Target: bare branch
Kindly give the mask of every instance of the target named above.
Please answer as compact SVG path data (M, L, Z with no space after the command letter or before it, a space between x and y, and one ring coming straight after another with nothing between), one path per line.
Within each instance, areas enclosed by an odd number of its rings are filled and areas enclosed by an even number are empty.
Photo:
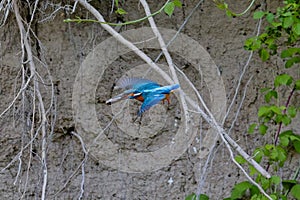
M179 84L179 81L177 76L176 73L172 59L168 51L165 43L158 29L152 16L151 17L151 12L147 2L144 0L140 0L140 1L143 6L147 17L149 17L148 20L154 34L158 39L160 46L165 57L169 66L170 72L171 70L172 77L175 82L175 83ZM188 121L189 123L190 119L189 115L187 111L188 110L186 100L185 100L183 92L180 92L180 98L185 118L185 126L187 131L188 125Z
M84 190L85 176L85 164L88 158L88 151L86 149L85 145L81 136L75 132L71 132L72 134L78 138L81 144L83 152L84 152L84 158L81 165L82 170L82 174L81 189L80 195L78 199L82 199L84 194Z
M47 122L46 113L42 96L39 89L39 84L36 78L35 74L36 70L35 68L35 64L33 60L33 56L30 43L28 38L29 36L29 32L26 32L20 15L19 10L17 3L17 1L16 0L13 2L13 6L18 26L20 31L21 39L21 43L24 44L25 50L27 55L27 59L29 64L30 72L34 79L34 86L37 97L37 98L39 102L40 115L42 120L41 122L42 140L42 154L41 159L42 157L43 173L42 195L41 198L42 200L46 199L46 191L48 175L46 157L47 133L46 126Z

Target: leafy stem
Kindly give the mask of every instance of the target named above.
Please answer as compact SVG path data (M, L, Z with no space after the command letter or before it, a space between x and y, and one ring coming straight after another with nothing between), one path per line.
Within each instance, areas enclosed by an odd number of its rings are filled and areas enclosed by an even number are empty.
M290 101L296 89L295 90L295 86L290 93L288 97L287 101L285 105L285 109L283 110L283 114L286 114L287 109L290 103ZM274 138L275 138L274 143L274 145L278 145L277 144L279 136L280 133L282 128L282 122L283 124L282 120L279 124L277 131Z
M137 23L143 21L160 13L169 5L170 1L171 0L168 0L160 9L148 16L143 17L135 20L129 21L122 23L115 23L107 22L103 21L103 22L97 20L91 19L81 19L80 17L76 17L76 19L66 19L63 21L67 23L71 22L75 22L78 23L85 22L96 23L105 24L113 26L119 26L132 24Z
M226 13L229 17L236 16L241 16L247 13L253 5L255 1L256 0L252 0L252 2L250 4L243 12L239 13L235 13L228 8L228 4L223 1L225 0L213 0L216 4L219 9L227 11L226 12Z

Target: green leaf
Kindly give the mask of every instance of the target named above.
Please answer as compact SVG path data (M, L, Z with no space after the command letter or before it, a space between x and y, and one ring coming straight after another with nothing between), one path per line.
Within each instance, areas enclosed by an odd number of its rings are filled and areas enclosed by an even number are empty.
M263 124L259 126L259 131L262 135L266 134L268 128L269 127Z
M291 189L293 186L297 184L297 181L295 180L283 180L282 183L283 187L287 190Z
M291 122L291 118L286 115L285 115L282 117L282 121L285 126L289 125Z
M260 49L258 53L259 53L259 55L263 62L264 61L265 61L269 59L270 55L268 51L264 48Z
M169 15L170 18L173 13L175 8L175 6L174 2L170 2L165 6L164 11L167 15Z
M300 153L300 141L298 140L294 140L293 142L293 146L296 151L296 152Z
M285 107L271 106L270 109L272 111L276 114L279 115L281 115L283 110L285 109Z
M290 48L289 48L285 50L283 50L281 54L281 58L286 58L291 57L296 53L300 53L300 48L292 47Z
M287 112L291 118L293 118L297 115L297 111L296 107L292 106L290 106L287 108Z
M120 7L119 6L118 2L120 1L116 0L115 1L116 7Z
M266 144L265 147L266 150L272 150L275 146L272 144Z
M280 143L283 147L287 147L289 144L289 137L285 135L281 135L281 133L279 137L280 139Z
M265 106L261 106L259 109L258 113L258 117L260 117L268 115L270 111L269 107Z
M274 86L277 87L281 85L290 85L292 83L293 79L290 75L286 74L284 74L276 76L274 83Z
M278 160L279 153L277 149L278 148L273 148L270 153L270 159L274 160Z
M254 175L258 173L259 172L255 169L257 168L255 168L251 165L249 165L249 167L250 175Z
M263 151L261 150L263 149L256 149L253 154L254 156L254 160L259 163L261 162L262 158L264 155Z
M248 38L245 42L244 48L247 50L257 50L261 48L261 41L260 39L256 37L251 37L253 38Z
M296 81L295 84L295 88L296 90L300 90L300 79Z
M181 8L182 8L182 2L179 0L174 0L173 2L176 7Z
M248 129L248 133L251 134L252 134L257 126L256 124L251 124Z
M265 189L269 188L270 186L270 180L264 177L262 177L261 180L261 186Z
M281 178L278 176L272 176L271 179L271 183L276 184L274 185L278 185L281 181Z
M226 10L228 8L228 4L224 3L220 3L216 5L218 6L217 7L222 10Z
M294 57L286 61L288 62L285 63L285 67L288 68L289 68L296 63L299 63L300 61L300 56L295 56L297 57Z
M284 162L284 160L285 162L287 158L287 154L286 150L279 146L277 146L276 149L277 153L277 157L279 161L283 164Z
M299 22L295 24L292 28L293 32L297 35L300 35L300 22Z
M274 19L274 14L270 13L268 13L266 17L266 20L270 23L272 23Z
M265 12L261 11L256 11L255 13L254 11L253 17L254 19L258 19L262 18L265 14Z
M270 88L262 88L261 87L260 92L265 93L263 92L269 91L272 89Z
M121 15L127 14L127 13L124 9L120 8L119 8L114 12Z
M233 13L229 10L227 8L226 13L226 14L228 17L232 17L233 15Z
M294 134L292 134L289 136L292 141L300 141L300 136L293 133Z
M298 185L294 185L291 190L291 192L292 196L298 200L300 200L300 184L296 184Z
M252 187L252 184L250 182L246 181L239 183L235 185L231 193L231 198L234 199L238 199L243 197L246 191Z
M239 164L243 164L247 162L246 161L242 156L239 155L235 157L235 159Z
M278 97L278 95L276 91L272 90L271 90L265 94L265 100L268 104L273 96L276 100Z
M294 20L293 21L293 16L288 16L290 17L285 17L283 20L283 28L287 28L291 26L293 24Z

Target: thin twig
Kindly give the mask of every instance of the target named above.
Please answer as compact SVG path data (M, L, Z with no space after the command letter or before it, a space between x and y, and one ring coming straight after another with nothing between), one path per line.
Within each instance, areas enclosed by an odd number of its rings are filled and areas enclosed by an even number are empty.
M151 12L147 2L144 0L140 0L140 1L143 6L147 17L149 17L148 20L154 34L157 38L159 42L160 46L165 57L169 66L170 72L171 70L172 77L175 83L179 84L179 80L176 73L172 59L168 51L165 43L158 29L152 16L151 17ZM186 132L188 128L188 123L190 120L189 113L188 115L187 109L188 111L186 100L185 100L183 92L180 92L180 101L182 105L183 111L185 118L185 122Z
M81 190L80 195L78 199L82 199L84 194L84 190L85 176L85 164L88 158L88 151L87 151L84 143L82 137L78 134L76 132L72 131L71 134L72 134L78 138L81 144L83 152L84 152L84 158L82 162L81 169L82 167L82 173Z
M46 127L47 121L45 109L43 99L39 89L39 85L37 80L36 82L35 69L35 64L33 60L33 56L30 43L28 38L29 36L29 32L26 32L20 15L19 10L17 3L17 0L14 0L13 3L14 10L17 22L20 32L21 38L25 48L29 65L31 75L33 75L34 80L35 90L39 104L40 114L42 121L41 120L42 141L42 154L41 159L42 157L43 174L42 193L41 198L42 200L46 199L46 190L47 186L48 174L46 156L47 134Z

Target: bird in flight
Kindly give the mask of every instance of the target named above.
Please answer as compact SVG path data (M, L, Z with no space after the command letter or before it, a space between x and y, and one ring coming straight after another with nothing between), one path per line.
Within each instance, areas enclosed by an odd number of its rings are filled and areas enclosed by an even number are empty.
M106 101L106 104L110 104L126 99L135 99L141 102L142 102L142 104L138 112L138 117L142 115L142 114L153 106L157 104L162 100L164 104L165 99L170 105L170 95L174 90L180 88L179 84L175 84L166 86L162 86L155 82L151 80L141 78L131 77L124 77L120 79L119 79L117 83L116 84L116 88L121 88L126 89L125 91L118 95Z

